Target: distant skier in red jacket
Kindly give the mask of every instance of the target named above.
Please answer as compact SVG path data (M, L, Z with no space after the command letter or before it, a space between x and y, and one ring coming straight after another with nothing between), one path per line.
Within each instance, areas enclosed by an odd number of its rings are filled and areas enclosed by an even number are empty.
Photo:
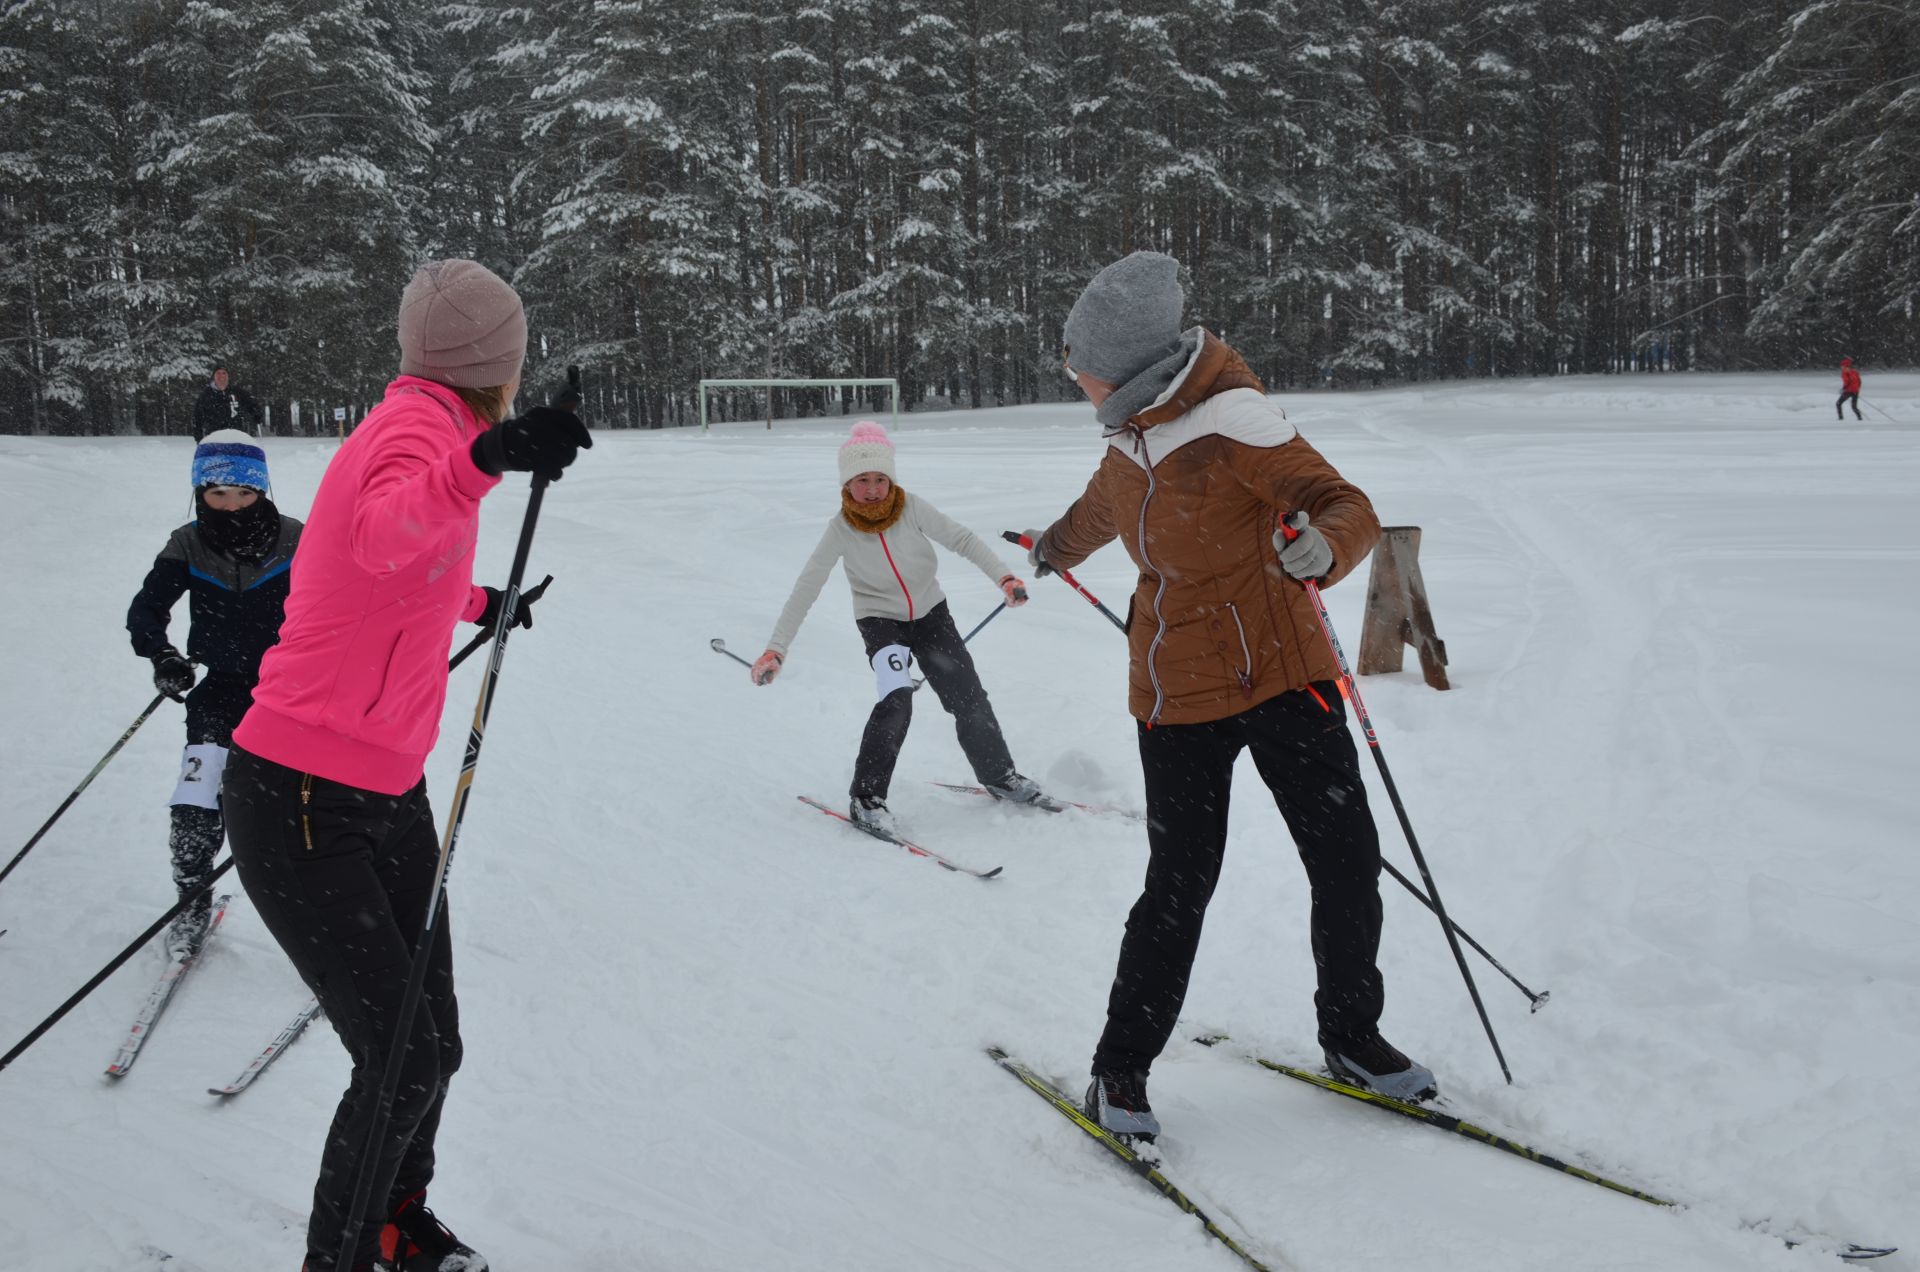
M1861 378L1850 357L1843 357L1841 365L1842 392L1836 403L1836 419L1844 419L1844 413L1842 409L1850 400L1856 419L1863 419L1859 407L1859 395L1861 388Z

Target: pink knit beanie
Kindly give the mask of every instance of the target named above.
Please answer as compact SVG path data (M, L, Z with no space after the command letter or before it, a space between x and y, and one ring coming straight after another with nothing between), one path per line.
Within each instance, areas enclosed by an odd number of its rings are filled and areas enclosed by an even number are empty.
M841 486L864 472L879 472L896 482L894 446L884 428L875 420L862 420L855 424L848 439L840 448L838 462Z
M400 372L454 386L479 389L508 384L521 369L527 345L527 324L520 299L512 287L483 266L469 259L431 261L417 271L403 293L398 320L398 339L401 349Z

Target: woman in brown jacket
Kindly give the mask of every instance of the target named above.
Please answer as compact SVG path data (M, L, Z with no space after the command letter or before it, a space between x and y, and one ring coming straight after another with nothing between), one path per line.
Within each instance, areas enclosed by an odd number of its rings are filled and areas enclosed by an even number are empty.
M1226 843L1232 770L1239 751L1249 749L1292 834L1311 883L1319 1039L1330 1070L1344 1081L1399 1098L1428 1098L1437 1091L1432 1073L1394 1049L1378 1033L1384 995L1376 960L1381 924L1379 845L1338 686L1339 672L1300 579L1336 584L1363 560L1381 534L1371 503L1291 428L1239 354L1203 327L1182 331L1178 262L1160 253L1136 252L1100 272L1077 301L1065 325L1067 373L1094 404L1109 445L1084 494L1044 533L1030 532L1035 570L1070 569L1118 537L1140 572L1129 615L1131 712L1136 718L1146 789L1150 858L1143 892L1129 915L1087 1099L1088 1114L1115 1133L1150 1139L1160 1130L1146 1097L1146 1074L1174 1029ZM1282 515L1299 534L1289 543L1277 526Z

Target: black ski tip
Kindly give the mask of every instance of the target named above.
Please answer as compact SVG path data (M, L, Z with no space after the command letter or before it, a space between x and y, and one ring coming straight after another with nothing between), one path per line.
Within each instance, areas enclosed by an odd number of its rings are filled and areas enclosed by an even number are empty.
M1888 1256L1897 1252L1899 1247L1869 1247L1853 1243L1849 1243L1844 1247L1839 1256L1842 1260L1852 1262L1861 1262L1873 1260Z
M988 871L981 873L979 877L983 879L993 879L999 877L1003 871L1004 867L997 866Z

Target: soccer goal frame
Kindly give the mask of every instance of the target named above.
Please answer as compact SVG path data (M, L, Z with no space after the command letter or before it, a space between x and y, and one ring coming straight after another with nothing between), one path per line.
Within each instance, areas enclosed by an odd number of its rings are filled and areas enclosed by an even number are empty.
M899 420L899 384L896 378L819 378L701 379L698 383L699 421L702 432L710 432L708 404L709 391L713 389L760 389L830 387L885 387L890 389L892 425L897 432ZM767 428L772 428L771 402L772 396L770 391L767 396L768 407Z

